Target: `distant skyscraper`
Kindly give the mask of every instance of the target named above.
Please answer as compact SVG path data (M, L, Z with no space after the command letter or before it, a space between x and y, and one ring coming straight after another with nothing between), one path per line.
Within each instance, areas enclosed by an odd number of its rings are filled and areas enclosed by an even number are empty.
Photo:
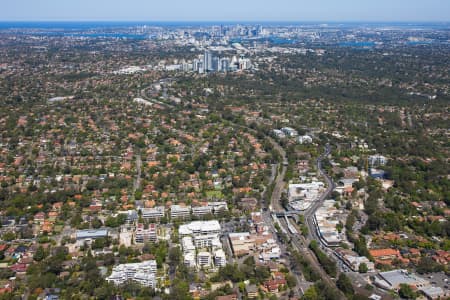
M219 58L215 56L213 57L212 58L212 63L211 70L214 71L220 71Z
M205 51L204 58L204 65L203 63L204 69L205 71L209 71L213 70L212 67L212 55L210 51Z
M194 72L198 72L199 70L200 65L199 67L199 65L201 61L198 59L194 59L193 62L193 70Z
M205 72L205 68L203 62L200 61L198 64L198 71L199 73L203 73Z
M242 59L240 59L239 64L239 69L242 70L246 70L251 68L251 63L250 59L246 58Z
M221 58L220 61L220 71L225 72L229 70L230 62L229 58Z
M258 36L262 35L264 30L263 31L263 26L259 25L257 30L257 34Z
M238 56L228 57L221 57L213 55L213 52L206 50L203 54L199 55L198 58L193 59L191 63L184 63L182 67L183 71L185 69L192 70L200 74L218 72L231 72L239 70L247 70L252 68L251 60L248 58L246 58L244 54Z

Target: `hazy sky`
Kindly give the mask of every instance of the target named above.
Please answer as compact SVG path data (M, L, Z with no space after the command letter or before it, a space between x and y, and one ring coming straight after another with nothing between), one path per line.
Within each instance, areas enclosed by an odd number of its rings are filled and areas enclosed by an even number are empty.
M220 0L78 0L0 0L0 20L6 21L15 20L102 20L157 21L319 21L450 21L450 0Z

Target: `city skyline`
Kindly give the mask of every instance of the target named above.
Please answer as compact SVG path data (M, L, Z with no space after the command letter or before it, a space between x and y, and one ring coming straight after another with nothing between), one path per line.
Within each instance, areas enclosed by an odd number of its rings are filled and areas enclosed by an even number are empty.
M448 17L449 5L417 0L372 1L328 0L229 1L183 0L108 0L5 0L0 13L0 288L0 299L143 299L154 300L341 299L447 299L450 295L450 176L448 132L450 96L450 21L438 21Z
M185 1L175 0L153 3L141 0L130 0L125 3L117 0L109 1L102 0L92 1L83 0L77 1L67 1L45 0L37 2L28 0L20 0L4 3L0 17L0 21L126 21L169 22L174 21L189 22L228 21L232 22L241 21L256 22L260 21L275 22L445 22L449 21L450 2L445 3L435 0L428 1L416 0L411 1L401 0L393 2L382 0L375 2L346 0L342 1L322 0L316 2L284 0L265 2L262 6L260 1L250 0L243 3L236 0L229 1L225 4L212 4L211 1L201 0Z

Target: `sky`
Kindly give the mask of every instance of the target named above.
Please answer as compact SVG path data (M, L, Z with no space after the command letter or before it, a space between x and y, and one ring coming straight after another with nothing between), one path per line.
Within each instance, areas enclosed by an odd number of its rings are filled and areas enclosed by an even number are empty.
M299 22L306 21L334 21L399 22L426 21L433 22L450 21L450 0L57 0L56 0L0 0L0 21L145 21L292 21Z

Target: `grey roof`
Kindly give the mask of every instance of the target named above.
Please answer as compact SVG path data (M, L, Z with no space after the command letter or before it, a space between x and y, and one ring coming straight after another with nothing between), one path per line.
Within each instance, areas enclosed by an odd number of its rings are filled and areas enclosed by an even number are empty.
M93 239L103 237L107 237L108 235L108 229L104 228L105 229L95 229L81 230L77 230L76 234L76 238L79 239L86 239L90 238Z
M429 287L421 288L420 290L426 295L432 298L436 298L444 295L444 290L440 287L435 287L431 286Z
M415 285L420 284L424 284L428 282L424 279L409 273L407 271L403 270L393 270L391 271L385 272L381 272L380 275L383 279L387 281L393 288L397 287L401 284Z
M246 288L247 292L249 293L253 293L258 291L258 289L256 285L252 284L250 286L249 284Z

